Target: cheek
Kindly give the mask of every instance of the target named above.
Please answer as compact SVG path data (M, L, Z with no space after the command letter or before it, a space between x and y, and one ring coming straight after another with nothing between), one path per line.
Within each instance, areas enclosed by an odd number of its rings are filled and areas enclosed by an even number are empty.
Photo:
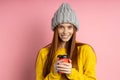
M58 36L61 37L59 36L63 33L59 31L58 31Z
M73 34L74 31L73 30L69 30L69 33Z
M58 30L58 34L59 34L63 33L63 30Z

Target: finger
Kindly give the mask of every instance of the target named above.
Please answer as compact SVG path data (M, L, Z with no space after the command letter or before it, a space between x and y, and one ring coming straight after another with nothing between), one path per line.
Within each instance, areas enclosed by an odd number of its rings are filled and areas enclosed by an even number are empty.
M57 70L62 71L60 70L65 71L71 71L71 68L66 68L58 67Z
M56 65L56 68L61 68L68 69L72 69L72 68L71 64L70 66L62 65Z
M58 58L56 58L54 64L54 71L57 72L58 72L57 67L57 66L59 63L58 62Z
M57 70L61 73L63 73L67 74L71 73L71 70L70 69L66 69L60 68Z
M67 68L67 66L65 65L60 64L55 66L58 68Z

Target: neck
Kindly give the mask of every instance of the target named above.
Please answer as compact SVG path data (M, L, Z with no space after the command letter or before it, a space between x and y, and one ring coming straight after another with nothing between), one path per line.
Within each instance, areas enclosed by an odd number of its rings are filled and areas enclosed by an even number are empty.
M59 47L60 48L65 48L66 46L66 42L60 42Z

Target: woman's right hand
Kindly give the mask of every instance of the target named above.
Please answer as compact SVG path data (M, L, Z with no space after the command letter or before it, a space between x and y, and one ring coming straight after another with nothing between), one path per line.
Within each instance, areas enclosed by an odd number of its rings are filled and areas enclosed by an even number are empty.
M55 65L55 72L60 73L70 74L72 69L72 64L70 58L69 60L69 64L68 62L64 62L64 60L58 60L57 58Z

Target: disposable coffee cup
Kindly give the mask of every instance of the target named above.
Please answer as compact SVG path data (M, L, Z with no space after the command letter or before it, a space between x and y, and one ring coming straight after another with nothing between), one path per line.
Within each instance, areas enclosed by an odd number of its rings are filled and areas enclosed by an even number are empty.
M65 62L69 63L69 59L67 55L58 55L57 58L58 56L58 60L63 60Z
M62 60L67 63L69 63L69 59L67 55L59 55L57 56L58 60ZM58 71L58 73L63 74L62 72Z

